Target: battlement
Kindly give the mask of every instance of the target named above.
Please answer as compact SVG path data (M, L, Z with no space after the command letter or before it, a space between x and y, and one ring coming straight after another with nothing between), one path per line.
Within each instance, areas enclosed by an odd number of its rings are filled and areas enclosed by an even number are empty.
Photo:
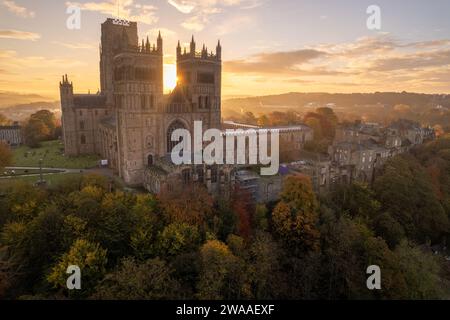
M127 27L137 27L137 22L134 22L122 19L112 18L107 18L107 20L103 23L107 25L108 24L120 26Z
M208 52L208 48L203 43L203 47L200 52L196 51L196 43L193 36L190 45L189 51L188 53L185 47L182 52L180 41L178 41L177 50L177 61L190 60L195 59L209 61L221 61L221 54L222 50L221 45L219 40L216 47L216 51L214 54L212 51Z

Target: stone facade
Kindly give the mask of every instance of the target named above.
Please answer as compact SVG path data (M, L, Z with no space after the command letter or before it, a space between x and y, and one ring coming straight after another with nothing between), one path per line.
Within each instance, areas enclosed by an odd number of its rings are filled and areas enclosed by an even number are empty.
M21 144L22 144L22 131L20 126L16 123L15 124L8 126L0 126L0 142L2 142L10 146L17 146Z
M170 182L175 177L189 176L191 182L201 175L210 190L219 190L220 179L230 181L229 168L212 169L204 167L202 174L198 174L199 168L191 168L188 175L185 167L169 168L167 161L167 156L174 144L170 139L172 132L177 129L184 128L193 131L194 121L203 121L204 130L211 128L221 129L221 46L219 41L214 54L205 47L198 51L193 37L191 41L189 51L183 51L180 44L176 47L178 84L169 96L163 94L163 40L160 33L155 44L151 44L148 38L139 43L137 26L135 22L108 19L102 25L100 53L100 77L101 91L95 94L74 94L73 87L66 74L60 83L63 131L66 155L99 154L118 175L129 185L146 187L151 191L158 192L165 188L170 188Z

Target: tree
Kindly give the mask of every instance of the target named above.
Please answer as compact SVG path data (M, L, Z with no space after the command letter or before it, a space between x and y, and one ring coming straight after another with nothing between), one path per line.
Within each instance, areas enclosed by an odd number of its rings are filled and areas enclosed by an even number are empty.
M440 299L449 295L443 291L444 280L440 277L441 271L441 265L438 257L429 252L425 252L419 248L411 245L404 241L394 250L395 258L398 262L399 266L399 275L400 273L407 288L400 293L402 299L408 299L413 300L422 299Z
M340 186L332 196L333 205L338 213L346 213L353 217L360 217L368 220L374 218L378 213L382 205L376 200L374 191L370 189L368 185L360 183L353 183L349 185Z
M147 260L141 263L132 258L126 258L121 261L120 266L114 271L106 275L99 285L96 288L92 299L117 300L149 300L178 299L180 286L176 279L171 275L171 271L164 261L158 258Z
M32 119L41 120L45 125L48 129L49 133L47 138L53 138L55 133L56 125L56 121L54 113L53 113L48 110L40 110L30 116L30 120Z
M30 118L23 128L24 132L24 138L27 145L32 148L36 148L40 146L40 142L41 142L48 138L50 131L44 122L40 119Z
M0 126L6 126L11 124L11 121L4 115L0 113Z
M99 281L104 277L107 260L107 251L98 244L81 239L78 239L72 246L68 252L64 254L54 266L46 280L56 288L67 290L66 283L68 276L66 272L68 267L71 265L79 266L82 276L82 286L81 290L75 290L69 291L69 295L74 294L74 295L87 296L92 292Z
M375 181L374 188L376 195L382 206L383 211L389 212L392 216L404 229L406 234L409 238L423 243L429 240L436 242L442 240L442 236L447 233L450 227L449 221L444 209L434 191L430 178L422 166L410 155L403 155L391 159L385 164L382 174Z
M0 171L1 171L7 166L11 165L13 157L10 147L6 144L1 141L0 142Z
M204 226L212 216L214 202L211 196L203 185L196 184L189 187L183 186L172 192L164 194L161 198L161 206L164 212L164 216L167 223L178 222L184 222L193 225Z
M184 252L192 251L196 249L200 243L200 235L197 227L189 225L185 223L172 223L166 227L159 233L157 243L157 249L160 256L167 257L174 256Z
M225 294L226 279L230 276L233 269L233 266L236 262L236 258L225 244L216 240L210 240L203 245L200 250L200 269L199 280L197 286L197 295L199 299L216 300L223 299Z
M280 248L269 233L262 232L258 232L255 236L249 248L249 276L251 280L252 296L256 299L260 299L264 300L269 299L279 299L285 290L286 284L286 279L285 274L281 271L281 266L279 261L281 253Z
M269 127L270 125L270 121L267 115L262 115L258 118L257 123L257 125L263 127Z
M279 237L283 239L286 245L291 248L296 252L306 252L312 250L314 251L319 249L319 238L320 234L317 228L318 216L318 204L309 178L298 175L296 176L290 176L285 179L281 196L281 200L277 205L273 211L272 218L274 229Z

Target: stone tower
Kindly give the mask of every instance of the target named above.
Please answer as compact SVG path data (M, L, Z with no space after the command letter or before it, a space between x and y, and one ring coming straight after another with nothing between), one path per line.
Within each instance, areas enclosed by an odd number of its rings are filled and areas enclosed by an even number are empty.
M203 45L202 50L197 52L194 37L192 37L189 52L182 52L180 44L178 42L177 53L177 68L178 86L181 87L186 97L191 103L193 113L198 115L202 118L197 120L202 120L205 128L221 128L221 49L220 41L217 45L215 54L208 51L207 47Z
M60 89L60 94L62 113L62 125L64 129L64 133L63 135L65 147L65 151L66 155L77 155L78 153L77 146L76 142L78 133L77 132L76 122L74 119L76 115L73 109L74 101L73 86L72 82L69 83L67 75L64 75L59 85Z
M161 114L161 105L163 97L163 41L160 33L157 40L157 45L151 44L148 38L139 45L137 39L137 29L135 34L129 34L129 29L124 26L119 43L116 47L113 59L113 87L118 146L119 174L128 185L142 185L143 174L146 167L153 164L154 157L159 154L156 141L160 135L160 130L159 126ZM137 41L130 42L130 38Z
M112 106L114 97L113 90L113 76L114 68L113 64L114 56L122 50L124 40L131 46L137 46L138 42L138 38L137 23L109 18L101 25L100 66L100 79L101 91L106 97L106 103Z

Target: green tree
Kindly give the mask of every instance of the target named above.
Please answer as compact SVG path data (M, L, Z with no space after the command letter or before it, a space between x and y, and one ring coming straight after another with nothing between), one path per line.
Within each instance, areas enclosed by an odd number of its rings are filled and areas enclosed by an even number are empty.
M68 276L66 272L68 267L71 265L75 265L80 268L82 277L82 288L78 294L78 290L69 291L69 295L73 294L76 295L87 296L92 292L99 281L104 277L107 260L107 251L98 244L81 239L78 239L72 246L68 252L64 254L54 266L46 280L56 288L66 290L66 283Z
M403 155L390 159L384 166L382 175L376 179L374 187L376 195L382 206L383 211L389 212L394 219L404 228L406 235L410 238L423 243L429 240L434 242L442 240L442 236L447 233L450 227L448 217L442 205L434 192L430 178L422 166L411 155Z
M160 260L159 258L147 260L144 262L140 263L132 258L126 258L121 261L120 266L114 271L106 275L102 282L98 285L92 298L96 299L113 300L149 300L178 299L180 286L176 279L171 275L171 271L164 261Z
M180 254L180 253L192 251L196 249L200 243L200 235L197 227L189 225L185 223L173 223L165 227L163 231L158 235L157 244L158 252L161 256L168 257Z
M227 284L227 280L231 274L233 266L236 262L236 258L225 244L216 240L210 240L203 245L200 250L200 269L199 280L197 286L197 297L200 299L216 300L224 298L225 292L225 287Z

